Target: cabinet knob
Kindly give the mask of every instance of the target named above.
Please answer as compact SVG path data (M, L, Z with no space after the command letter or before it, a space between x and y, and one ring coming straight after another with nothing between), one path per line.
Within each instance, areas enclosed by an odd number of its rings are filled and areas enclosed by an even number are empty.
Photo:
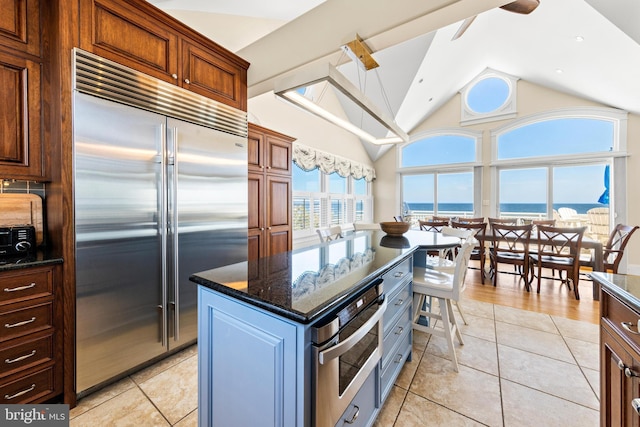
M634 398L633 400L632 398L631 404L636 413L640 415L640 398Z
M264 231L265 229L266 228L262 227L261 226L260 231Z
M186 84L190 84L190 80L188 79L184 79L184 81Z
M271 227L266 228L269 230L270 230L273 228Z
M267 169L271 169L273 167L269 166L268 165Z
M634 372L634 371L627 367L624 369L624 373L627 378L637 377L638 375L638 374Z
M174 73L171 75L172 78L177 80L178 79L178 75Z
M264 166L262 165L258 166L261 168L259 169L264 169Z

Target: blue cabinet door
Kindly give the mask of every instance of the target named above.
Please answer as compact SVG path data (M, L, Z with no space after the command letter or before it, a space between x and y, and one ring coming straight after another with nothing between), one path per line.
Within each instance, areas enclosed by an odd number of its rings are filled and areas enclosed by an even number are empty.
M199 286L198 326L199 356L199 425L217 427L265 427L296 426L297 412L296 383L297 356L296 325L253 308Z

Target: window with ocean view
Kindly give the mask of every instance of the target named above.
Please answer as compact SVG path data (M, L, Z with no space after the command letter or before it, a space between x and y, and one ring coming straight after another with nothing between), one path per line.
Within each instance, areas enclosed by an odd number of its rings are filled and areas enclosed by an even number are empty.
M472 216L474 211L474 185L472 172L463 172L459 173L439 173L412 175L402 175L403 199L406 213L410 213L413 219L425 219L434 215L447 216Z
M475 188L474 167L478 166L480 149L479 142L483 133L461 129L438 129L415 136L417 140L400 147L400 161L399 166L402 178L402 208L399 213L410 215L413 220L425 219L434 215L447 216L460 216L469 217L474 215L474 193L481 189Z
M342 177L336 173L326 174L316 168L310 171L305 171L294 162L293 167L293 219L293 231L315 235L315 230L321 226L336 225L358 221L371 223L373 206L370 185L364 178Z
M609 196L610 176L615 152L620 149L619 132L619 117L612 112L608 118L603 110L583 110L584 117L577 117L577 113L559 112L555 115L551 113L523 119L520 123L510 124L509 128L493 132L496 147L494 153L497 165L498 211L500 217L517 217L526 219L553 218L567 222L558 211L573 212L573 223L587 222L587 213L594 208L608 208L611 201Z

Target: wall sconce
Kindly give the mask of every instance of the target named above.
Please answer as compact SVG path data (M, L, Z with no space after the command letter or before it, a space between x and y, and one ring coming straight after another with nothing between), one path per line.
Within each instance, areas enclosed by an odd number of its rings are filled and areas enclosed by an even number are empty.
M395 122L391 116L387 114L369 100L365 95L331 64L321 64L314 66L308 67L276 82L274 91L276 95L299 107L312 113L354 134L360 138L371 143L379 145L405 142L409 142L409 136ZM314 90L322 92L328 89L328 87L335 89L339 93L345 96L340 99L347 100L356 106L365 114L393 134L385 137L377 137L351 122L332 113L313 101L308 95ZM360 52L351 50L350 44L342 48L348 53L368 66L364 61L371 61ZM323 83L328 86L318 85Z

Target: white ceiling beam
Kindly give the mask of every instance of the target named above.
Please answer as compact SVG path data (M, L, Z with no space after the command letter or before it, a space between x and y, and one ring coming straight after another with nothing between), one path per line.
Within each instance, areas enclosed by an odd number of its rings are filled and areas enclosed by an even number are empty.
M340 47L350 41L358 34L374 52L397 44L510 2L503 0L358 0L328 0L309 12L297 18L237 52L237 54L252 64L248 71L249 98L272 90L276 79L301 67L320 61L330 62L335 65L340 56Z

